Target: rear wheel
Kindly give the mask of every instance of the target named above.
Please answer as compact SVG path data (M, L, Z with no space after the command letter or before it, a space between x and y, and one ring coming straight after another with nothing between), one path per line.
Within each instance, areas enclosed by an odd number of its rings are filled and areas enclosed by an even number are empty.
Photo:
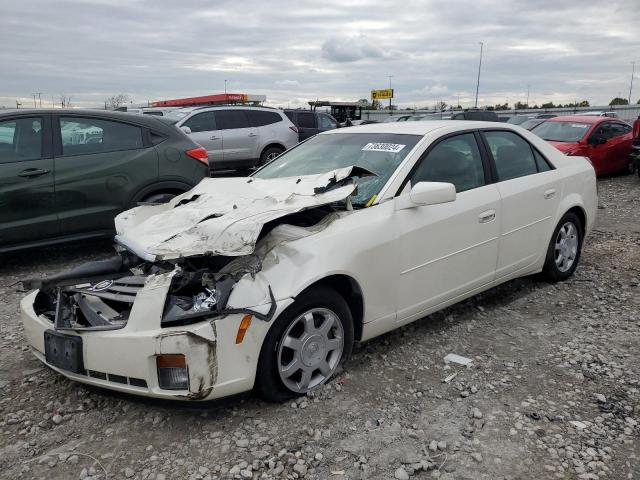
M260 159L260 166L264 165L270 162L276 158L285 151L282 148L273 146L265 149L262 153Z
M583 236L582 229L582 225L578 217L573 212L568 212L562 218L555 229L549 245L543 272L547 279L553 282L564 280L570 277L574 272L578 264L581 252Z
M350 355L353 345L353 323L351 313L345 299L334 290L324 287L317 287L299 296L293 304L280 315L266 337L261 351L256 381L257 390L264 399L271 401L282 401L294 396L303 395L328 381L338 370L341 365Z

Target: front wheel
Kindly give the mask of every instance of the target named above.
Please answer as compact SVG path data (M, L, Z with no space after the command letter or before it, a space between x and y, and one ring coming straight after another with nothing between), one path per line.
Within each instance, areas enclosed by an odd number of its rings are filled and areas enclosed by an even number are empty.
M353 345L353 322L351 313L345 299L331 288L317 287L299 296L294 303L280 315L266 337L261 351L256 380L257 391L267 401L282 401L295 396L303 395L328 381L350 355Z
M570 277L574 272L578 264L581 252L583 236L582 229L582 225L578 217L573 212L568 212L562 218L555 229L549 244L545 263L543 273L547 279L553 282L564 280Z

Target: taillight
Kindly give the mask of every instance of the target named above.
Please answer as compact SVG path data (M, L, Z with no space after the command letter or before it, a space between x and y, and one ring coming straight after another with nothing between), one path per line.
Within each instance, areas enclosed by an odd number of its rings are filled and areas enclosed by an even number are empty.
M202 147L198 147L185 152L188 156L202 163L208 167L209 165L208 158L208 154L206 149Z
M293 125L289 126L290 129L296 133L299 133L299 131L297 127Z

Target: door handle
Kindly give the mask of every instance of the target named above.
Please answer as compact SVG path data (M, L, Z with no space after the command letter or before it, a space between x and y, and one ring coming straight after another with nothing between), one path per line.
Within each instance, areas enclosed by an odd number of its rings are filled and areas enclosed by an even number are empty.
M28 168L30 169L26 169L19 173L18 177L26 178L37 177L45 174L50 173L50 170L34 168Z
M480 223L486 223L490 222L494 220L496 216L496 211L494 210L488 210L484 212L483 212L479 215L478 219Z
M556 189L552 188L553 189L549 189L544 192L544 199L550 199L554 197L556 193Z
M222 137L212 136L211 135L210 140L217 140L221 138Z
M258 135L255 133L249 133L248 136L251 137L255 137Z

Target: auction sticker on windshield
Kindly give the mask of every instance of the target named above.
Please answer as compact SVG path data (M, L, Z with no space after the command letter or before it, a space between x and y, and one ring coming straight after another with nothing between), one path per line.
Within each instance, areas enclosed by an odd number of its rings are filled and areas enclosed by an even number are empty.
M367 143L362 149L362 151L375 151L382 152L397 153L401 151L406 145L401 144L385 143Z

